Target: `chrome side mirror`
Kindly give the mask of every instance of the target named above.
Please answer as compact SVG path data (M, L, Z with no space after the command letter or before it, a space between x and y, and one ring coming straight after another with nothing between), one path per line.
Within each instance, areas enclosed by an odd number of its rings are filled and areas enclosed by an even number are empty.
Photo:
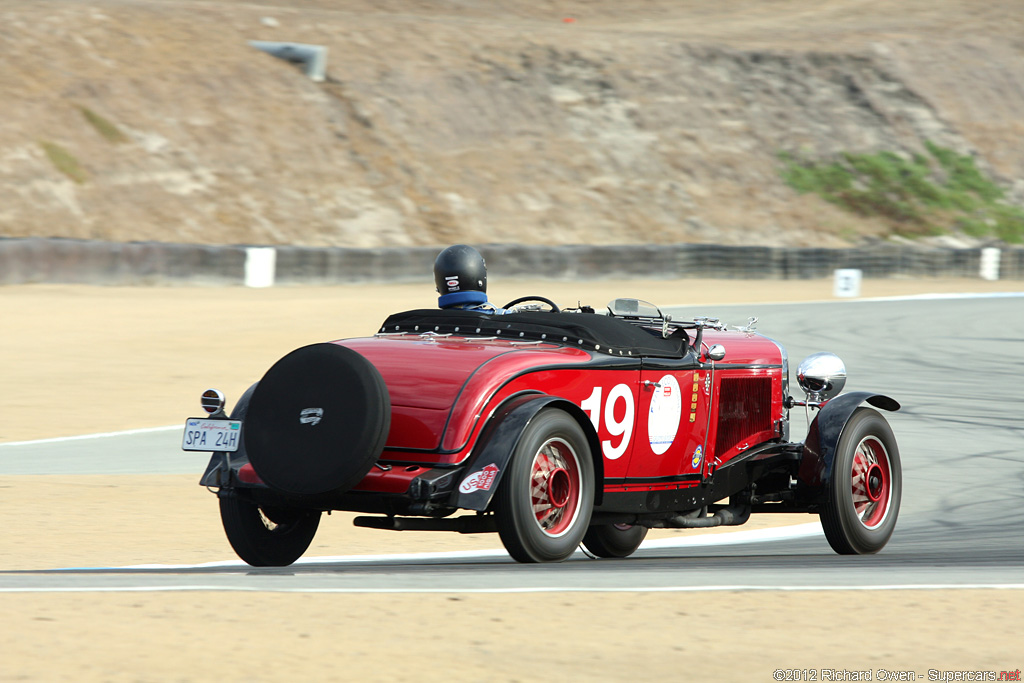
M797 371L797 382L807 395L808 402L824 402L836 396L841 392L845 385L847 375L844 363L837 355L827 352L819 352L806 357L799 365Z

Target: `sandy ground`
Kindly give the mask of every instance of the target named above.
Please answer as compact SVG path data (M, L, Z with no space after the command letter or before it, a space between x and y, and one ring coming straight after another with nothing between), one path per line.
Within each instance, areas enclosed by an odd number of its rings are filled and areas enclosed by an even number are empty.
M189 593L185 594L3 595L5 629L0 637L4 680L187 681L727 681L769 683L776 669L808 669L799 680L885 680L878 671L912 671L925 681L929 670L1011 671L1022 668L1020 612L1022 592L973 591L957 592L894 591L882 592L668 594L424 595L417 596ZM831 677L822 669L870 671L872 678Z
M929 669L1011 671L1022 668L1024 590L890 591L555 594L320 595L265 593L0 594L0 680L530 680L635 679L770 681L776 669L806 669L826 681L830 669L867 670L880 681L879 669L912 671L926 681ZM210 385L223 389L231 401L286 351L309 342L372 333L388 311L434 305L429 285L417 286L245 289L160 288L138 289L37 286L0 288L0 442L175 424L197 409L198 394ZM234 559L219 524L214 497L196 484L196 476L0 476L0 570L163 563L190 563ZM568 283L507 282L492 286L492 298L500 303L524 293L541 293L563 304L605 302L623 293L671 305L831 298L831 282L691 281ZM356 530L341 513L325 519L308 555L427 551L499 547L496 537ZM1024 291L1024 282L865 281L864 296L960 291ZM754 520L749 526L812 521L810 516Z

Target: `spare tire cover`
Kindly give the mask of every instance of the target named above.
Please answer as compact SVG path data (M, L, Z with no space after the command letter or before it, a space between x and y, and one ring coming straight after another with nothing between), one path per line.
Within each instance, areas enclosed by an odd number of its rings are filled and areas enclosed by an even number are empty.
M244 423L243 438L247 454L257 474L271 487L290 494L316 494L348 491L364 477L382 452L390 424L390 403L387 388L378 370L365 358L351 349L331 343L321 343L300 348L285 356L271 367L257 385L252 395Z

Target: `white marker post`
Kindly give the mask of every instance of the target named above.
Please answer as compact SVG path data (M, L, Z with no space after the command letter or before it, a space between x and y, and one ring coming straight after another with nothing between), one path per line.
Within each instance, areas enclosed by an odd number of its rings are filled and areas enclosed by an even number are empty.
M862 271L859 269L838 269L834 271L834 296L842 298L854 298L860 296L861 289Z
M993 247L990 247L981 249L980 270L980 277L985 280L994 281L999 279L1000 261L1001 253L1000 249Z
M276 250L272 247L247 247L246 251L245 272L245 286L256 288L270 287L274 285L276 264Z

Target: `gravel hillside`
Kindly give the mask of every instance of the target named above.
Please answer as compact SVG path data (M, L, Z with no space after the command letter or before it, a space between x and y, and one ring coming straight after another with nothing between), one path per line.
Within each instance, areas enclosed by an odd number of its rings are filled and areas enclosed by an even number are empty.
M1024 198L1024 3L1020 0L732 0L602 0L573 4L528 0L300 0L281 6L268 2L145 0L0 0L0 99L5 104L0 134L0 236L56 236L94 239L355 246L435 245L450 242L592 243L705 242L777 245L842 245L885 232L882 224L853 218L812 195L798 195L779 179L779 151L825 158L840 152L921 151L926 140L970 155L1022 206ZM249 47L248 40L290 41L328 46L328 79L313 83L294 66Z

